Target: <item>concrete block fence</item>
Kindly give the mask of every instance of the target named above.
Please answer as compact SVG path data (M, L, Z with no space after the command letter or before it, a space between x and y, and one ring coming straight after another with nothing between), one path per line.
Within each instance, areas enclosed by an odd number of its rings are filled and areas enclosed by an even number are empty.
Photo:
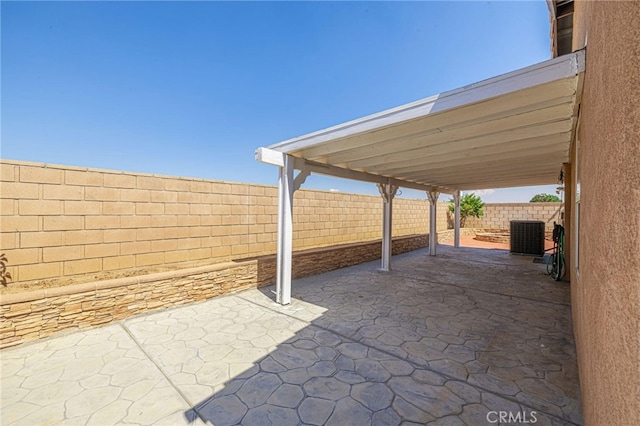
M9 260L8 267L14 283L92 276L116 277L123 270L190 267L270 254L276 251L277 189L272 186L155 175L1 160L1 182L0 248ZM310 190L298 190L294 202L294 250L299 250L380 239L382 202L380 197ZM398 199L394 201L394 237L428 233L429 213L427 200ZM438 229L447 229L446 205L442 203L438 219Z
M47 336L63 330L100 325L146 311L198 301L274 282L277 214L277 189L271 186L55 165L0 159L0 251L8 257L7 271L14 277L0 292L0 348ZM301 189L295 193L293 277L307 276L380 258L381 219L382 203L380 197ZM394 202L393 254L428 246L429 209L426 197L422 200L397 198ZM510 218L544 220L556 206L545 204L508 205L508 210L488 203L481 221L470 221L468 227L506 229ZM452 238L447 202L439 204L437 226L442 241Z
M485 204L483 211L484 215L480 218L468 218L464 227L473 228L502 229L506 230L510 229L510 221L515 220L533 220L545 222L545 228L548 232L553 230L553 221L560 222L559 214L554 216L558 209L563 203L549 202L538 202L534 203L498 203L494 204L490 203Z

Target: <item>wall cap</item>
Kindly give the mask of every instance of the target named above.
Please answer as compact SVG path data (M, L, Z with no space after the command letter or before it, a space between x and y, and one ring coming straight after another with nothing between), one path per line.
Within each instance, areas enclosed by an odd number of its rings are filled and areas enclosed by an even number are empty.
M249 266L265 259L275 258L275 254L240 259L209 265L159 272L143 275L103 280L35 290L31 290L18 293L0 294L0 306L33 301L48 298L83 293L107 289L129 286L138 284L212 272L227 269ZM380 239L362 242L342 244L297 251L293 253L293 257L300 257L341 249L381 243ZM394 238L393 241L399 241L428 236L428 234L413 234Z

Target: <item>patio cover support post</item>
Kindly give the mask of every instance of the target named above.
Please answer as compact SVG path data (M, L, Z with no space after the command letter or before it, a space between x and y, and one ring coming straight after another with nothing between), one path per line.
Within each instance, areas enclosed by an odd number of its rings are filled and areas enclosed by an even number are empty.
M383 207L383 217L382 240L382 250L381 271L391 271L392 241L392 202L398 188L397 186L390 184L379 184L377 185L384 202Z
M460 191L456 191L453 195L454 203L454 247L460 247Z
M276 297L276 301L281 304L285 305L290 303L291 293L292 253L293 215L293 195L295 190L295 186L293 173L294 169L294 159L287 155L283 155L283 165L279 167L278 203L277 258Z
M437 201L439 196L439 192L435 191L428 191L427 194L429 199L430 205L430 219L429 242L429 253L432 257L436 255L437 235Z

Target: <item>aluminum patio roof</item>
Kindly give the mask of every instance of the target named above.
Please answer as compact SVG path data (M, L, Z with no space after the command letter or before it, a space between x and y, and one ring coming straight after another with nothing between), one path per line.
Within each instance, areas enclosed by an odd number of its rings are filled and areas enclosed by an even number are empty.
M496 77L339 125L258 149L255 156L262 161L271 154L295 156L295 169L381 183L386 179L398 186L452 193L458 190L510 187L556 183L562 164L569 161L569 149L577 121L585 63L585 50L559 57Z

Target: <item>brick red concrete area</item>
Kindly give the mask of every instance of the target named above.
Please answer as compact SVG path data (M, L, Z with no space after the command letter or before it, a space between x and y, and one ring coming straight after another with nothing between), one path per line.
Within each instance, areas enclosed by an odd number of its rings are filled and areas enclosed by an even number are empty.
M460 245L463 247L490 249L509 250L510 248L509 244L485 242L476 240L474 236L461 236L460 241ZM545 239L545 249L549 249L553 248L553 242ZM453 239L441 242L441 244L453 246Z

